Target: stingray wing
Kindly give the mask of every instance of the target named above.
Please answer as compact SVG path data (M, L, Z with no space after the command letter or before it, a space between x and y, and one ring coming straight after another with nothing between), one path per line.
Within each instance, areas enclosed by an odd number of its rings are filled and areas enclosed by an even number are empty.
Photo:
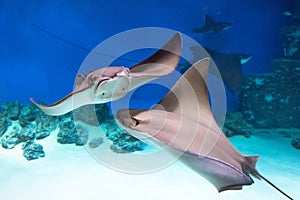
M131 84L130 91L137 87L142 85L152 80L160 77L165 76L173 72L177 66L179 62L182 50L182 43L180 33L176 33L165 45L154 54L148 58L130 68L130 74L129 76L131 80Z
M52 104L46 105L40 104L36 102L33 98L29 98L38 108L42 110L45 114L53 116L57 116L65 114L82 106L95 103L94 102L94 91L93 87L86 87L86 88L71 93L67 95L63 98Z
M184 152L180 159L184 163L196 172L205 178L214 185L219 192L230 190L241 190L243 185L250 185L254 182L251 178L242 171L234 166L222 160L207 156L205 157L195 154L188 152Z

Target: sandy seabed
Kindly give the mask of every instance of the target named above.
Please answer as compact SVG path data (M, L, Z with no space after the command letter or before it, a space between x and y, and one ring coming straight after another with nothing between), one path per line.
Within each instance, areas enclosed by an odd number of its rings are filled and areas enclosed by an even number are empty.
M56 134L54 131L49 137L37 142L42 144L46 153L46 157L36 160L28 161L22 156L21 145L12 150L0 149L0 187L1 199L12 200L44 200L67 200L65 199L80 200L84 199L89 200L97 199L118 200L151 200L155 199L162 200L202 199L213 200L278 200L286 198L263 181L254 179L255 183L250 186L245 186L241 191L229 191L218 193L214 186L190 169L178 161L168 167L153 173L135 175L116 171L98 162L85 148L72 145L61 145L56 142ZM288 194L295 199L300 199L300 151L293 148L290 144L291 139L285 138L279 135L275 135L253 134L249 139L239 136L232 137L230 140L242 153L249 155L260 155L260 159L257 165L257 169L266 177ZM112 159L117 159L112 156Z

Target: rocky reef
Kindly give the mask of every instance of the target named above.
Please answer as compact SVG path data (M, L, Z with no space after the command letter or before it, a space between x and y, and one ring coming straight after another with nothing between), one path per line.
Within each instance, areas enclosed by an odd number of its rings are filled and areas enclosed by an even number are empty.
M82 146L86 144L88 142L89 136L87 130L80 125L75 125L75 122L74 122L71 117L70 120L66 121L67 120L62 121L59 125L59 132L57 135L57 142L61 144L74 144L78 146Z
M112 141L113 143L110 147L112 151L116 152L117 153L127 153L137 151L141 151L145 145L146 144L130 135L124 130L119 128L116 123L115 120L111 119L104 124L104 127L106 131L106 137Z
M241 135L247 138L249 138L253 129L252 125L248 124L244 118L242 113L241 112L233 111L228 111L226 114L225 122L222 131L223 129L223 131L227 137L233 137L231 136Z
M45 151L44 153L42 145L38 144L31 140L29 140L22 145L23 155L27 160L32 160L40 158L45 156Z
M82 146L87 145L91 148L98 148L105 140L100 136L95 138L89 139L89 131L84 127L88 125L93 126L105 127L106 136L109 141L111 141L111 150L117 153L126 153L143 150L143 143L119 128L110 114L109 108L106 104L92 105L84 106L75 110L73 113L69 113L58 117L49 116L40 111L34 104L22 105L17 101L0 104L0 142L3 148L8 149L13 149L18 145L22 145L23 155L27 160L33 160L46 156L42 145L38 144L37 141L48 137L52 133L57 132L57 142L61 144L74 144L77 146Z
M300 128L299 117L300 119L300 105L299 101L300 95L300 62L297 60L291 60L284 58L274 59L272 63L272 73L266 74L247 76L240 96L240 108L248 122L256 128Z
M295 10L292 16L292 25L285 27L283 27L281 32L284 41L283 50L283 56L279 58L274 59L271 64L272 68L270 73L264 74L249 75L244 78L243 88L240 94L240 110L248 123L252 125L255 128L273 129L276 128L290 129L295 128L299 129L300 125L299 121L300 117L300 39L300 1L298 0L295 3ZM297 142L293 142L294 147Z
M300 138L294 138L291 143L292 146L297 149L300 150Z

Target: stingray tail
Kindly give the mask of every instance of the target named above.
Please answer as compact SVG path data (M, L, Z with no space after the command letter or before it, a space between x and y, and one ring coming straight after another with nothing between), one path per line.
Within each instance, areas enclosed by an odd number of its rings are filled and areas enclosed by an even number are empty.
M282 194L288 198L288 199L293 200L293 198L292 198L284 192L274 184L266 178L259 173L256 169L256 167L255 167L259 157L257 156L245 156L246 161L248 162L248 166L246 167L246 171L247 171L252 175L258 179L261 180L261 179L268 183L270 185Z

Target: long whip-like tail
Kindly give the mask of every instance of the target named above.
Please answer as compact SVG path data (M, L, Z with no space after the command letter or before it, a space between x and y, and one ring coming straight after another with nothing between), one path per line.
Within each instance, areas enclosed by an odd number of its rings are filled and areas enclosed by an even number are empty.
M269 184L278 191L289 199L292 200L294 199L287 194L274 184L266 178L263 176L259 174L259 177Z

